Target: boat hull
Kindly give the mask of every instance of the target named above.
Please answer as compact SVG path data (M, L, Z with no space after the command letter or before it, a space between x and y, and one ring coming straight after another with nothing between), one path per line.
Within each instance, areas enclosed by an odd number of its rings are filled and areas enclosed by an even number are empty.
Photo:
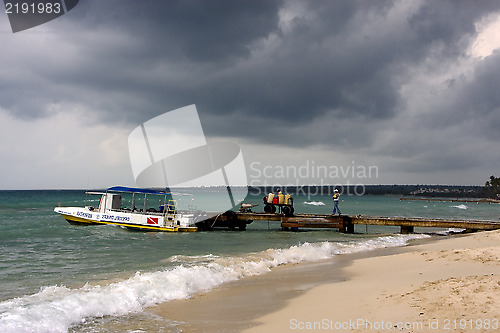
M182 226L153 224L153 222L160 223L161 218L159 216L128 213L116 213L113 215L90 212L90 211L74 207L76 208L55 208L54 211L59 214L72 225L114 225L131 229L145 231L179 232L193 232L198 230L198 227L194 226ZM128 222L135 219L147 221L146 223L136 223ZM129 221L127 222L120 222L122 221Z
M66 215L62 214L60 215L69 223L73 225L98 225L99 223L76 217L70 215Z

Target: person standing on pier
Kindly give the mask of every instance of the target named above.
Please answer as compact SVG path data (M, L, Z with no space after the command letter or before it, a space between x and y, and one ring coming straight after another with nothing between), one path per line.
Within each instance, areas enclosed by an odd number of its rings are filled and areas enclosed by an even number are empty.
M332 197L334 201L334 205L332 215L336 215L335 214L337 211L340 216L341 214L341 212L338 206L339 202L340 195L337 189L336 190L335 188L333 197Z

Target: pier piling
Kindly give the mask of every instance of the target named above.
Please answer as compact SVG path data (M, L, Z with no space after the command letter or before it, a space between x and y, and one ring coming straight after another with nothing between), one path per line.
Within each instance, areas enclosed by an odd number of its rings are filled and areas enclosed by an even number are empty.
M414 226L401 226L401 228L400 233L403 234L409 234L414 233Z

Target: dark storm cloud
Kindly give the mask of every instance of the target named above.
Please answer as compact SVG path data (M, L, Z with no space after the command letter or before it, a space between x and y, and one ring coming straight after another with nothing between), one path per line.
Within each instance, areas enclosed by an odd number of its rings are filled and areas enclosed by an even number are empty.
M189 102L196 95L197 83L208 71L211 76L229 63L249 54L249 43L263 37L276 28L279 1L219 1L84 1L70 15L44 27L53 30L43 37L45 43L32 43L28 35L12 37L8 35L12 52L10 72L13 76L2 81L9 88L3 91L0 106L19 116L37 117L44 114L48 104L61 102L81 103L99 111L104 119L120 116L135 122L138 114L154 115ZM171 68L181 73L181 77L172 74ZM203 73L197 73L200 66ZM23 37L25 43L19 42Z
M415 119L414 124L417 128L426 129L435 133L447 128L453 128L461 130L463 136L472 136L492 141L500 140L500 133L498 129L500 125L500 75L500 52L497 50L477 64L471 74L467 76L460 74L442 83L442 92L436 92L435 100L429 100L428 109L423 111L421 115Z
M242 1L220 0L211 1L197 0L175 0L172 1L89 1L83 9L85 16L76 19L80 19L82 25L88 28L89 23L98 27L105 27L113 30L122 29L139 41L145 48L144 52L147 60L158 61L162 58L196 62L217 62L248 55L248 44L254 40L266 36L269 31L276 28L276 16L280 1Z
M407 172L418 172L431 174L437 171L449 171L458 170L468 174L473 174L466 171L481 168L493 170L498 169L500 158L497 147L500 136L498 129L500 125L500 80L498 74L500 70L500 53L497 51L479 62L470 75L459 74L437 86L433 95L422 104L427 108L419 110L406 123L404 118L392 123L394 127L399 128L399 132L384 145L380 145L374 150L381 156L390 156L398 158L386 169L390 171L403 170Z
M237 136L262 141L267 137L263 134L279 131L276 142L293 145L306 145L332 142L339 132L343 138L340 144L349 147L362 147L370 144L376 131L372 127L397 116L406 107L399 88L411 77L411 70L430 59L445 66L464 54L464 47L475 34L475 23L482 17L500 8L500 1L471 2L433 1L410 3L387 1L201 1L84 1L69 14L47 27L54 29L50 45L36 44L24 49L23 76L4 69L12 77L0 93L0 106L19 116L39 116L45 114L51 104L82 105L103 122L122 121L132 126L169 110L196 103L207 134ZM478 82L496 81L487 75L497 64L485 62L482 76L478 71ZM479 88L467 90L471 100L478 99L485 91ZM491 118L495 100L484 106ZM40 55L35 59L25 55L31 53ZM47 61L54 56L60 61ZM21 70L18 63L12 70Z
M465 123L474 124L475 126L471 128L478 136L482 136L490 140L499 142L500 136L500 70L500 52L496 51L485 59L476 69L473 77L471 81L465 83L459 92L457 100L452 107L455 112L455 117Z
M332 143L332 146L365 147L373 143L373 133L384 129L381 122L394 117L405 109L405 101L400 94L401 85L411 78L412 70L426 62L430 62L439 67L451 66L460 57L464 56L467 46L475 35L475 23L484 15L488 15L495 6L498 10L499 3L484 3L484 7L468 2L461 3L441 1L423 3L420 8L403 19L390 13L393 7L389 5L369 7L364 3L322 2L321 8L307 8L316 15L295 20L290 23L291 28L276 35L273 55L257 59L246 68L242 66L226 73L215 86L224 87L213 94L218 97L211 109L236 110L252 118L249 126L249 119L234 117L230 127L219 118L213 126L215 133L227 133L252 136L257 131L261 133L280 133L273 139L292 145L307 145L313 143ZM324 119L330 127L317 126L313 128L306 126L316 119ZM436 123L442 110L436 110L437 118L429 121ZM327 19L339 16L343 18L337 21ZM261 140L266 140L268 136L260 135Z

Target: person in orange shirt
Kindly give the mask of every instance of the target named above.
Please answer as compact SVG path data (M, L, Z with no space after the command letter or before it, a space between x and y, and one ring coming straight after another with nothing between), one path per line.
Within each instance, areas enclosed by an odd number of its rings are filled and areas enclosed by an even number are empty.
M340 195L337 189L336 190L335 188L333 197L332 197L334 201L334 205L332 215L336 215L335 214L337 211L340 216L341 214L341 212L338 206Z

